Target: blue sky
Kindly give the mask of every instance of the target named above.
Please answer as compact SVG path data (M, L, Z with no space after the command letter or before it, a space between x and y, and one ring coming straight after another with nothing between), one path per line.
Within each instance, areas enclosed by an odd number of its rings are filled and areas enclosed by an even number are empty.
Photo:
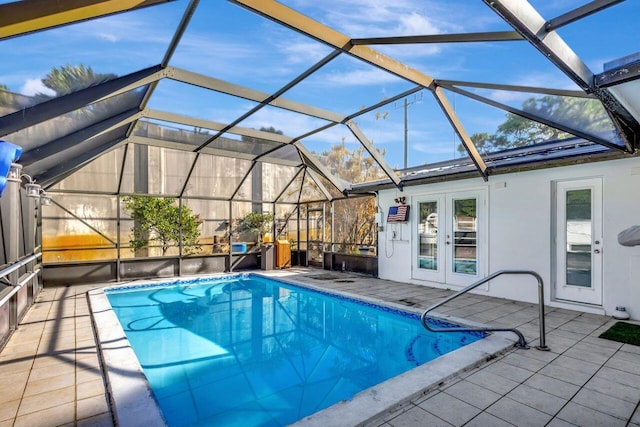
M53 67L69 63L90 65L96 72L124 75L160 62L188 2L184 0L38 33L1 42L0 84L5 84L13 91L29 95L46 91L39 80ZM326 46L222 0L202 0L170 64L178 67L270 93L277 90L330 52ZM285 4L351 37L368 37L512 30L481 1L463 0L449 1L371 0L310 2L306 0L285 0ZM379 46L374 48L437 79L460 80L575 89L574 85L526 41L495 43L475 43L408 46ZM286 93L284 97L347 115L408 89L414 85L342 54L313 76ZM558 32L594 73L602 72L603 63L640 51L640 33L636 30L640 4L637 0L627 1L562 28ZM457 138L429 92L423 91L409 98L408 118L409 166L456 157ZM230 122L254 105L250 102L231 98L171 81L161 81L148 107L221 122ZM369 139L386 152L385 158L391 166L403 166L404 106L400 101L355 120ZM240 125L255 128L274 126L293 138L321 125L323 121L268 107ZM504 119L504 112L447 93L468 132L493 132ZM339 126L303 141L311 150L322 151L337 143L358 144L347 128ZM536 0L531 2L547 20L583 4L585 0ZM517 106L530 94L493 92L494 99Z

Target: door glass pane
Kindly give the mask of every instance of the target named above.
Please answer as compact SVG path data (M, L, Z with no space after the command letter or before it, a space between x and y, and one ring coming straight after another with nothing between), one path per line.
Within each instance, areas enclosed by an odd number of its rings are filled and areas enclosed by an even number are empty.
M419 217L418 232L419 236L418 261L418 268L430 270L438 270L438 205L436 201L419 203Z
M575 286L586 287L591 287L591 270L592 266L591 255L592 230L591 213L592 198L590 189L581 189L566 191L566 284Z
M309 210L308 217L308 262L309 266L323 267L323 214L322 210Z
M477 273L477 201L474 197L469 199L453 199L453 212L454 216L453 221L454 226L453 235L453 272L474 275Z

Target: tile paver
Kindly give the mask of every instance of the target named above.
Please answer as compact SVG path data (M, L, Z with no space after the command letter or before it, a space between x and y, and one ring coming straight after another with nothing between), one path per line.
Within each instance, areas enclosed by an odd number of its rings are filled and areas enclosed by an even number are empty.
M420 403L418 406L428 412L454 425L463 425L482 411L478 408L462 401L445 393L440 393Z
M610 380L599 375L595 375L585 386L585 389L594 390L609 396L624 400L636 404L640 399L640 383L637 383L635 387L623 384Z
M623 419L630 419L633 414L636 404L592 390L584 388L576 394L572 401L583 406Z
M633 416L632 417L630 421L630 423L636 425L640 425L640 407L637 405Z
M565 404L568 401L541 390L529 386L525 384L521 384L506 395L506 397L521 403L550 415L555 415Z
M525 381L534 374L533 372L526 369L515 366L511 364L506 363L501 360L486 366L484 371L492 373L514 381L520 383Z
M513 350L471 371L462 373L428 394L420 397L368 426L476 426L545 425L552 427L603 425L640 426L640 347L599 339L598 335L616 322L610 318L547 306L545 322L550 353L533 350ZM0 387L0 426L51 426L55 425L111 427L113 422L107 399L85 292L100 285L81 286L45 288L0 354L0 374L12 387ZM292 279L317 286L411 307L426 307L452 293L446 290L380 280L354 274L330 273L340 278L349 277L351 283L311 279L327 271L304 269L291 269ZM474 294L455 300L443 310L454 316L469 316L477 321L519 327L533 345L539 332L536 305Z
M485 409L496 401L501 398L501 394L496 393L466 380L462 380L444 390L445 393L480 409Z
M467 377L467 381L471 382L494 392L504 395L519 385L519 383L510 379L494 374L483 369L479 369Z
M545 366L548 363L534 358L526 357L531 353L540 353L538 352L513 352L504 356L501 360L503 362L519 368L527 370L534 374Z
M388 421L386 425L396 427L419 427L423 426L444 427L451 427L451 424L424 410L419 407L415 406L411 408L392 419Z
M570 402L558 413L557 418L571 423L578 426L592 426L621 427L626 425L626 421L578 404L573 402Z
M506 397L504 397L486 409L487 412L501 419L518 426L529 426L533 427L542 426L552 419L552 415L539 411L531 407Z
M74 417L74 405L72 401L70 403L58 405L17 417L13 427L53 426L59 426L73 421Z
M556 417L555 417L544 427L576 427L576 425L560 419Z
M0 404L0 421L11 420L15 418L20 403L20 399L10 401L2 402Z
M510 427L514 425L510 423L486 412L482 412L466 424L465 423L465 427Z
M79 399L77 402L77 413L76 415L78 420L94 417L101 414L108 413L109 409L106 399L104 395L98 395L89 398L83 399Z

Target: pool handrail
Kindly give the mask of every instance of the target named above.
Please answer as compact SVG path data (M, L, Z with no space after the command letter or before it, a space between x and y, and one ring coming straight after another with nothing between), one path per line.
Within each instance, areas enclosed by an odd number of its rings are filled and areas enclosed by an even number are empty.
M544 294L543 281L540 275L534 271L526 270L499 270L471 284L459 291L427 309L422 313L421 318L422 325L427 329L433 332L470 332L477 331L484 332L503 331L515 333L518 337L518 341L514 346L518 348L525 349L529 348L522 333L515 328L502 328L482 327L480 328L460 327L436 328L429 325L427 319L428 313L467 292L499 276L507 274L512 275L530 275L536 278L538 285L538 295L539 317L540 333L539 344L536 348L542 351L548 351L551 349L546 346L545 337L544 304Z

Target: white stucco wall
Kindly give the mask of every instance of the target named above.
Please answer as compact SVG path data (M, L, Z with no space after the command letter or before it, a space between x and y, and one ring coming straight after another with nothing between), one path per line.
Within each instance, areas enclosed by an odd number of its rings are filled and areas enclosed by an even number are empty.
M503 269L524 269L537 271L544 279L546 303L555 306L610 315L618 305L625 306L633 319L640 319L640 247L623 247L616 242L618 233L631 225L640 224L640 157L493 176L486 183L480 178L408 187L401 192L394 189L380 191L379 197L384 231L379 232L379 277L386 279L456 289L452 284L428 282L412 278L412 247L417 244L412 225L417 219L417 210L413 199L422 195L485 188L487 193L488 240L486 244L488 273ZM595 178L602 178L603 220L602 240L603 282L603 301L601 307L568 303L564 301L555 301L553 293L554 266L553 253L553 182L559 180ZM536 280L528 276L504 276L491 282L487 289L476 292L499 297L531 302L537 302ZM403 224L386 224L386 214L389 206L396 205L394 198L405 195L407 204L411 204L411 221ZM397 238L391 238L395 230Z

